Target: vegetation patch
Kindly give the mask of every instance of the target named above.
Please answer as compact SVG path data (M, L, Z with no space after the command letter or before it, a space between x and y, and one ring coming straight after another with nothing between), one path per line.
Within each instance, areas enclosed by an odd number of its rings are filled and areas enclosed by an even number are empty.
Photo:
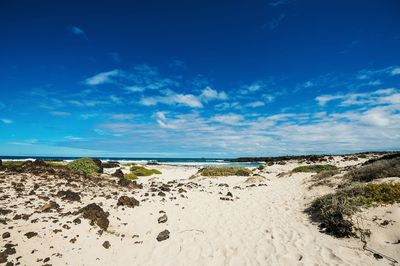
M137 176L149 176L155 174L161 174L161 172L159 170L155 169L148 169L142 166L139 166L135 165L130 168L132 174L136 175Z
M249 176L253 173L250 169L243 167L206 167L199 170L199 174L203 176Z
M132 173L128 173L130 174L124 174L124 178L127 180L134 180L138 179L138 176Z
M20 166L26 162L27 161L3 161L2 164L4 166Z
M327 165L314 165L300 166L293 169L292 172L296 172L313 173L319 173L324 171L328 171L337 170L337 167L333 165L325 164Z
M309 188L311 189L312 187L325 185L328 186L332 186L332 177L340 173L340 171L338 170L326 170L328 171L323 171L313 176L312 175L311 182L313 182L313 183Z
M96 163L93 159L89 158L81 158L70 162L67 166L68 168L74 171L80 172L88 175L93 176L101 172L101 168Z
M376 179L388 177L400 177L400 157L396 157L398 158L382 160L377 160L369 164L363 166L359 168L353 170L347 173L346 176L354 181L368 182Z
M353 222L350 217L364 206L365 208L382 204L392 204L400 201L400 183L382 183L380 184L373 184L359 185L337 191L337 192L320 197L314 200L308 210L314 219L320 223L320 228L337 237L348 237L353 235Z

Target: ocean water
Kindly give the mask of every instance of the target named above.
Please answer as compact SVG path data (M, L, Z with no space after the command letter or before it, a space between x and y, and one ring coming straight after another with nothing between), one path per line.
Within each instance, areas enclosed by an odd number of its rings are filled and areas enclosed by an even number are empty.
M121 163L127 163L146 164L150 162L155 162L159 164L173 165L194 166L230 166L253 167L257 167L262 163L254 162L230 162L225 159L221 158L128 158L106 157L96 157L103 161L117 161ZM48 160L58 160L71 161L76 159L80 157L60 157L28 156L0 156L3 161L22 160L33 160L37 159Z

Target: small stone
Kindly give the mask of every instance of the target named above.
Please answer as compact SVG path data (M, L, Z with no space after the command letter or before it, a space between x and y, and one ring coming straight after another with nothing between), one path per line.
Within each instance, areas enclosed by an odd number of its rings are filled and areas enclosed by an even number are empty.
M162 216L158 218L158 223L163 223L167 222L168 218L166 214L162 215Z
M233 197L233 196L231 192L229 192L225 195L228 197Z
M169 238L169 236L170 232L167 230L163 230L165 231L160 232L157 237L157 239L156 237L157 241L163 241Z
M2 234L2 238L5 239L10 237L10 233L8 232L6 232Z
M157 195L163 197L167 195L163 192L161 191L160 191Z
M104 248L109 249L109 248L111 245L109 241L106 241L102 244Z
M29 232L25 234L24 235L29 239L38 235L38 233L34 232Z

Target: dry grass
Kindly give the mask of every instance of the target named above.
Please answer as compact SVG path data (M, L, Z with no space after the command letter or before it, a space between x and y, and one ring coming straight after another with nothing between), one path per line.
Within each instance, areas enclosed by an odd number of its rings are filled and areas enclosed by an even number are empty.
M337 170L337 167L333 165L328 165L312 165L300 166L293 169L292 172L298 173L296 172L313 173L319 173L324 171L328 171Z
M375 161L369 164L363 166L359 168L352 170L345 175L348 178L354 181L368 182L376 179L390 177L400 177L400 158L393 158L395 159L379 160Z
M244 167L207 167L200 169L198 173L203 176L211 176L209 177L216 176L249 176L253 173L252 172L251 170Z

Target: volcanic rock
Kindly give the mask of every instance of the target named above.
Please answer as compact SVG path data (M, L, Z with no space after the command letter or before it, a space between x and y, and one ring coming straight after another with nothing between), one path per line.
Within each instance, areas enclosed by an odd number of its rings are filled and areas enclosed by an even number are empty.
M92 203L80 209L78 212L83 214L83 218L88 219L91 221L91 225L97 224L101 229L106 230L108 230L107 229L109 225L109 221L108 219L109 213L104 211L100 206L95 203Z
M137 201L134 197L122 196L118 199L117 206L124 206L134 208L132 207L139 206L139 201Z

